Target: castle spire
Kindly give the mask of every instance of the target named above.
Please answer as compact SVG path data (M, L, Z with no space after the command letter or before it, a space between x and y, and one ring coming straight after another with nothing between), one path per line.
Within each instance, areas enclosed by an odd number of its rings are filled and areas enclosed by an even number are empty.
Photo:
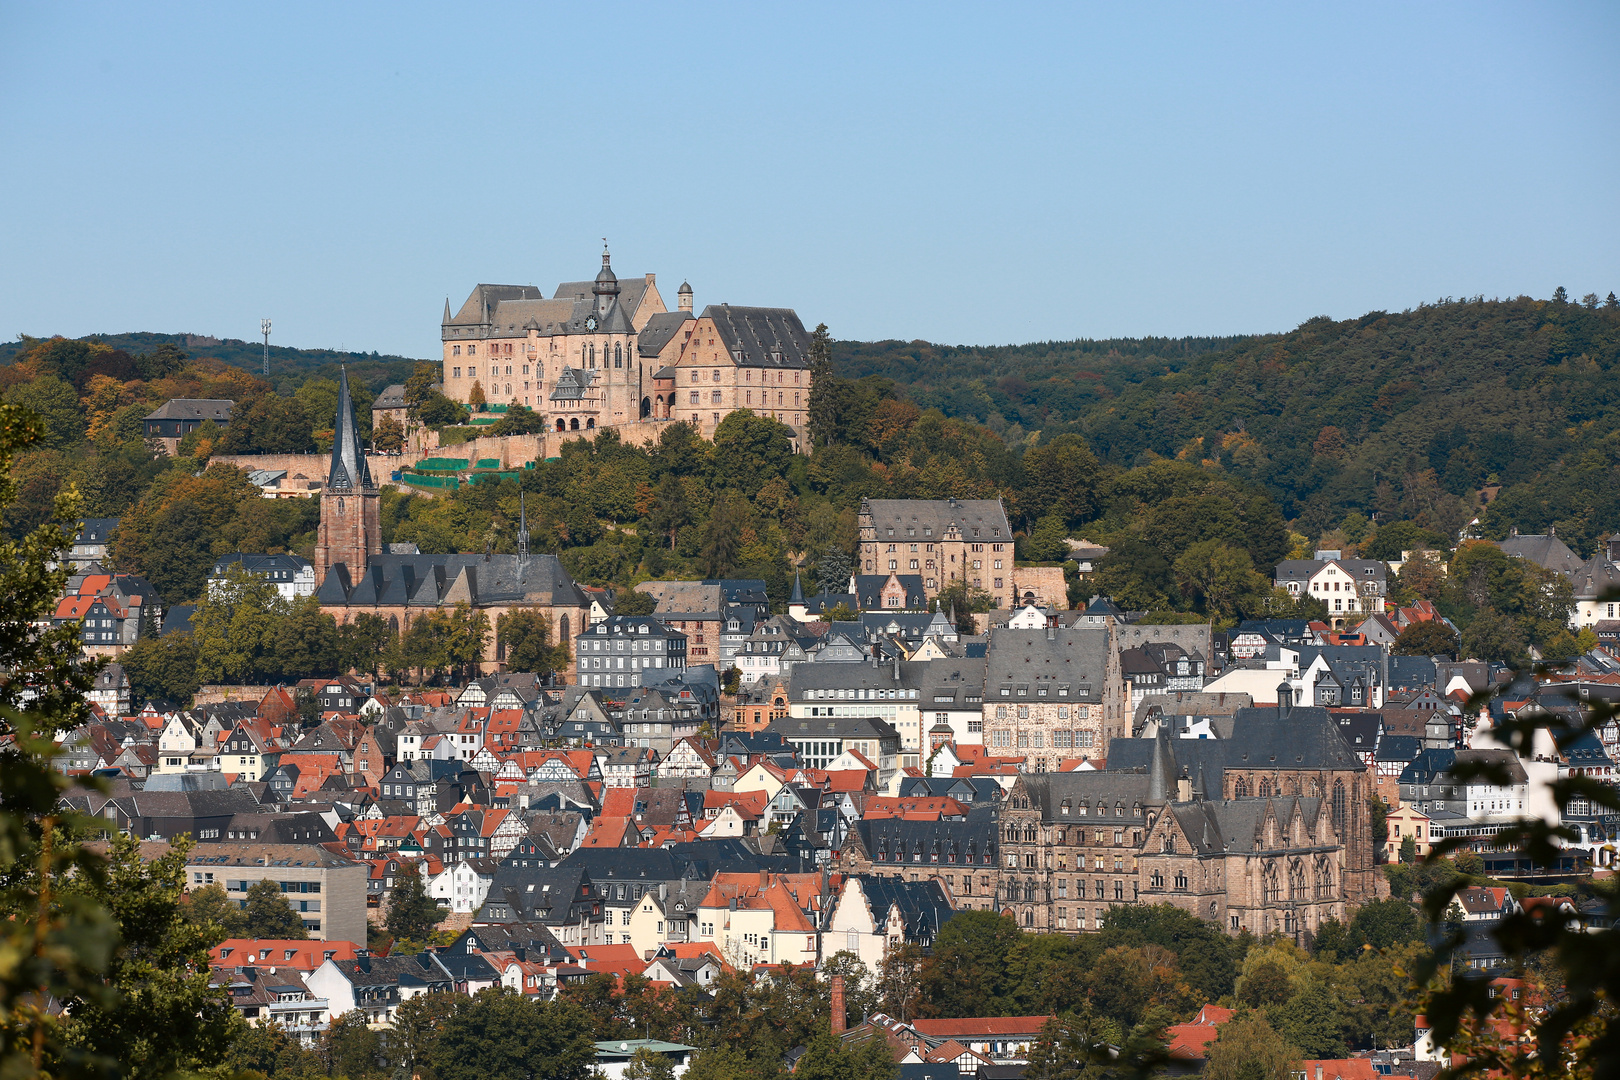
M371 490L375 488L359 435L345 367L340 369L339 395L335 414L333 451L327 486L333 490Z
M446 296L444 312L443 324L451 323L452 317L449 298Z
M518 554L520 558L528 558L530 536L526 520L526 508L523 491L520 486L520 523L517 535Z

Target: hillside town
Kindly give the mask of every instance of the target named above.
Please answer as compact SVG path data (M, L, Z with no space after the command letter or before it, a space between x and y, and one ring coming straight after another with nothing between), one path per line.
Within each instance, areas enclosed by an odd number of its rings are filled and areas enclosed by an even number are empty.
M371 615L400 633L436 611L539 612L569 662L553 670L516 670L501 634L484 643L462 678L411 686L360 671L280 685L207 685L189 702L134 700L120 658L142 638L189 631L195 606L169 605L145 579L105 568L114 519L85 519L71 548L72 573L51 624L78 626L84 654L106 660L90 693L94 718L58 740L57 769L98 784L69 790L64 804L139 842L144 859L182 845L188 890L248 913L268 880L307 939L235 936L212 949L214 977L250 1023L274 1022L310 1048L344 1016L387 1031L413 997L501 986L546 1001L599 975L705 994L725 975L771 980L805 968L831 982L833 1032L847 1044L886 1046L907 1078L943 1065L984 1080L1021 1075L1052 1016L900 1017L845 1005L850 967L888 972L899 955L927 956L955 918L999 917L1024 934L1093 936L1133 909L1174 909L1226 936L1310 949L1392 895L1392 874L1442 844L1495 883L1461 893L1462 964L1512 983L1492 925L1539 903L1594 927L1610 917L1602 902L1544 889L1611 872L1618 819L1588 801L1553 802L1546 784L1575 775L1613 786L1620 725L1516 751L1498 731L1525 714L1578 715L1583 702L1620 697L1620 622L1593 600L1617 574L1615 547L1582 561L1553 535L1509 537L1498 548L1572 582L1571 622L1598 642L1568 665L1526 676L1489 662L1395 651L1408 629L1446 622L1433 602L1387 603L1396 564L1323 550L1275 566L1275 589L1324 602L1322 618L1159 622L1083 588L1077 605L1061 565L1019 565L1003 499L862 499L848 585L808 590L799 576L779 608L762 579L647 580L624 592L579 584L555 555L532 552L525 521L514 553L423 554L382 543L378 483L343 375L313 557L236 551L214 562L207 594L256 578L288 600L311 597L342 626ZM663 313L652 278L620 291L605 258L599 280L547 299L483 285L445 325L447 390L496 374L476 349L531 358L533 387L602 384L584 425L668 416L688 367L725 408L746 408L756 360L761 387L797 367L804 335L795 315L739 310ZM1446 1063L1419 1018L1396 1046L1307 1063L1320 1076L1431 1076ZM1232 1011L1211 1000L1164 1036L1169 1061L1192 1072ZM1536 863L1492 845L1502 827L1528 818L1568 831L1555 863ZM598 1066L617 1076L638 1049L685 1067L694 1047L648 1039L598 1047ZM398 903L431 910L415 952L396 949ZM988 599L977 613L954 609L969 588ZM730 349L743 326L764 353Z

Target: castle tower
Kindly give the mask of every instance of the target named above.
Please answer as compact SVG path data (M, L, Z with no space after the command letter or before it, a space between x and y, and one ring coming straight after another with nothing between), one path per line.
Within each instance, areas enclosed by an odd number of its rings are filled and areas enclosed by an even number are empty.
M616 276L611 268L609 253L605 244L602 259L602 268L596 278L592 290L596 299L595 304L596 316L599 321L604 320L616 302L620 293L620 289Z
M693 309L693 290L689 284L684 280L678 290L678 310L691 312Z
M340 373L340 389L335 418L333 453L327 481L321 495L320 520L314 562L316 582L323 582L330 568L343 564L350 581L364 574L368 558L382 552L379 493L373 481L358 431L346 373L344 368Z

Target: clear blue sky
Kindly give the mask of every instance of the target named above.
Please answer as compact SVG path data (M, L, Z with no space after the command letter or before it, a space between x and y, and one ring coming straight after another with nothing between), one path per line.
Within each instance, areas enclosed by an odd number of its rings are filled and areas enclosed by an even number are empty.
M621 275L655 271L668 303L685 277L705 302L790 306L844 338L899 337L982 344L1093 336L1280 331L1320 313L1343 318L1450 296L1620 290L1620 4L785 5L617 4L63 4L0 2L0 336L153 330L255 338L261 316L275 319L274 343L435 355L444 298L458 306L476 282L554 285L594 274L603 235Z

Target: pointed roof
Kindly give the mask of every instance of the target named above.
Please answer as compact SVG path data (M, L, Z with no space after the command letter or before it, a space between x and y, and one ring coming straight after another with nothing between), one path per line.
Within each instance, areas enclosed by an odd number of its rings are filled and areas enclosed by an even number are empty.
M1153 800L1168 801L1176 791L1175 759L1167 737L1167 727L1161 726L1159 735L1154 741L1152 756L1149 767L1149 782L1148 799Z
M792 592L789 599L789 604L803 604L805 600L804 594L802 589L801 576L796 571Z
M335 419L333 455L327 485L329 489L340 490L375 489L356 424L354 407L344 366L340 371L340 387Z
M452 321L452 316L449 299L446 296L444 312L443 324L448 324Z

